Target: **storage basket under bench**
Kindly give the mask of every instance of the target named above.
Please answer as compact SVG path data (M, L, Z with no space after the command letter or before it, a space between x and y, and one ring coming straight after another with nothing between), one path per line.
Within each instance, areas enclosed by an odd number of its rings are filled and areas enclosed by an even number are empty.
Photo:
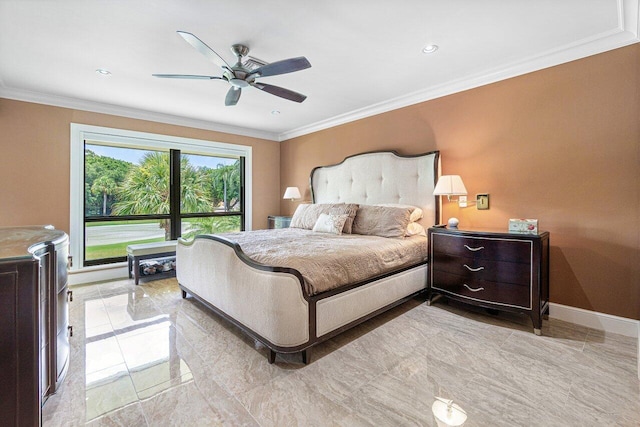
M169 276L175 276L176 242L175 240L168 241L129 245L127 247L129 278L133 278L136 285L138 285L140 277L151 278L164 278ZM143 260L149 260L146 264Z

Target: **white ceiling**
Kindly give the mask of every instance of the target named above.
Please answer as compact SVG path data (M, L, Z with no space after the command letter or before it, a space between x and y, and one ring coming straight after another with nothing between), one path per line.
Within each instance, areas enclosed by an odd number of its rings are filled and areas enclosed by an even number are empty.
M314 0L233 1L201 0L0 0L0 97L22 100L223 131L276 140L282 140L375 114L638 42L639 0L337 0L322 1ZM157 79L151 73L220 75L221 70L185 42L175 30L191 31L232 64L235 60L228 47L236 42L249 45L250 55L268 62L305 55L313 67L295 73L263 78L262 82L282 86L309 96L301 105L251 88L245 89L237 106L224 107L224 98L229 86L223 81ZM432 55L422 54L422 47L433 42L441 48ZM105 78L94 73L97 68L109 69L113 74Z

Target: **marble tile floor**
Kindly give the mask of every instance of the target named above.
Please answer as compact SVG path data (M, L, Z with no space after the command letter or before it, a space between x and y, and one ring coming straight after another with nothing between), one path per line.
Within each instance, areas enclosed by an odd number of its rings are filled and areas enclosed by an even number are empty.
M436 426L431 410L435 395L452 399L468 412L467 426L640 426L640 384L637 373L637 340L551 319L543 324L543 336L534 336L528 317L508 314L491 315L480 309L441 300L430 306L417 298L312 349L310 365L302 365L299 354L279 356L273 366L267 363L267 350L190 298L183 301L174 278L133 285L130 279L71 288L75 296L70 308L70 323L74 326L69 373L58 393L50 397L43 407L43 426L323 426Z

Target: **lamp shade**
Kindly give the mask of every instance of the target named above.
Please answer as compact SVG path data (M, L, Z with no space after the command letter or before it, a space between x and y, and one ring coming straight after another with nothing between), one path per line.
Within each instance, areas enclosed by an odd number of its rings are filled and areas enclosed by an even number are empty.
M433 195L444 195L448 196L463 195L467 195L467 191L465 186L460 176L456 175L442 175L439 179L435 187Z
M299 190L298 187L287 187L284 194L283 199L288 199L293 200L302 198Z

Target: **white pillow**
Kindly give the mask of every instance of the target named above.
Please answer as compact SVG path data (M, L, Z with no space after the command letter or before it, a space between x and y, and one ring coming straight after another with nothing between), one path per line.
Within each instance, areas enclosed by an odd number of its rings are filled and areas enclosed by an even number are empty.
M423 217L423 212L421 208L415 206L402 204L394 204L391 203L387 204L377 204L377 206L393 207L404 208L408 208L412 209L409 220L413 223L419 220Z
M330 233L332 234L341 235L345 224L350 215L346 214L333 214L321 213L313 228L314 232Z
M426 237L426 232L424 227L416 222L412 222L408 224L406 232L406 236L421 235Z

